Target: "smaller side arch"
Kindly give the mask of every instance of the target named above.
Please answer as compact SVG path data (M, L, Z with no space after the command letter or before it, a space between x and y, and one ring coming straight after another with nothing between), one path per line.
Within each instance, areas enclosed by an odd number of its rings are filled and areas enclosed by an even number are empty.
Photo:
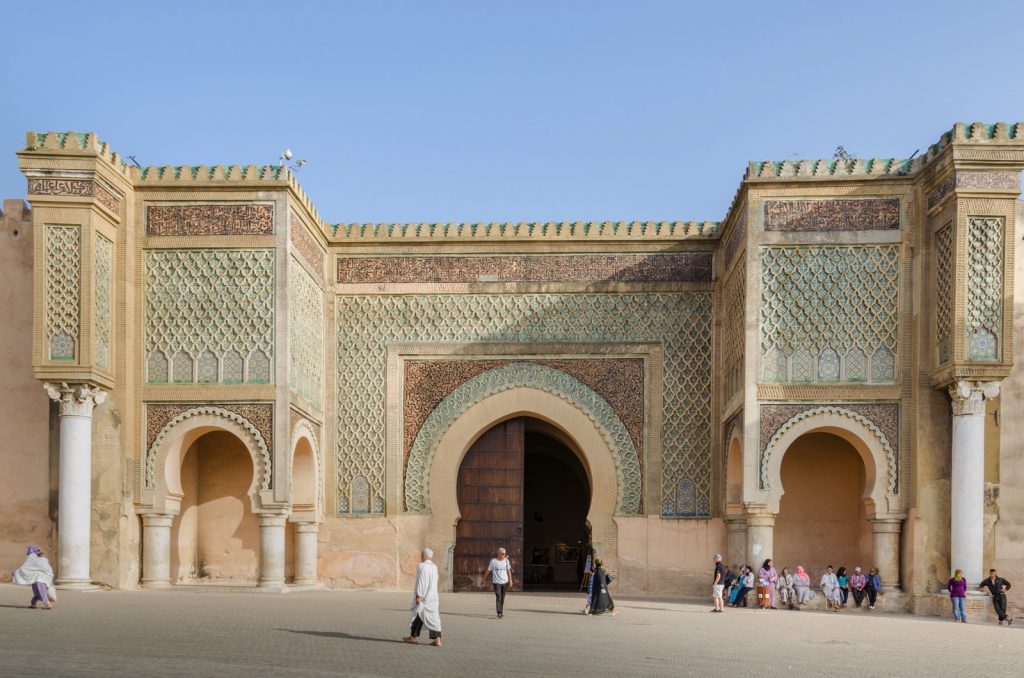
M778 511L783 491L781 479L781 464L786 451L799 438L805 434L818 431L834 434L850 443L858 452L865 466L865 480L864 499L873 502L875 511L882 513L899 510L897 491L897 464L896 455L885 435L874 423L859 413L840 407L829 406L809 409L794 416L783 424L770 440L764 451L761 461L759 479L761 490L767 492L768 504L774 512Z
M311 449L314 468L313 480L315 501L313 510L316 523L322 521L324 502L323 465L322 454L314 426L307 419L298 419L292 428L289 449L289 502L295 507L295 457L299 446L304 440ZM298 517L302 514L296 514L293 509L293 517Z
M256 426L239 414L213 406L202 406L187 410L175 417L162 428L147 452L144 469L144 483L152 499L152 508L156 513L178 514L182 492L180 473L183 457L191 445L203 435L213 431L221 430L232 434L242 441L252 460L254 472L252 481L247 492L253 512L260 512L262 503L261 493L270 491L271 455L266 442Z

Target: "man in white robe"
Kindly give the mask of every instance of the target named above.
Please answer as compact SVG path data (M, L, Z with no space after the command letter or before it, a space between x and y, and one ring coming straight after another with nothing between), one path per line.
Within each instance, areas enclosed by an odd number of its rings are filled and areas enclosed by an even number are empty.
M833 573L833 567L829 565L822 577L820 583L820 587L825 597L826 611L831 607L832 610L838 612L840 608L841 598L840 589L837 576Z
M438 578L438 569L431 559L433 554L431 549L425 548L421 553L421 562L418 566L414 590L410 636L404 638L405 642L416 644L424 625L428 629L430 638L434 646L441 647L441 625L439 611Z

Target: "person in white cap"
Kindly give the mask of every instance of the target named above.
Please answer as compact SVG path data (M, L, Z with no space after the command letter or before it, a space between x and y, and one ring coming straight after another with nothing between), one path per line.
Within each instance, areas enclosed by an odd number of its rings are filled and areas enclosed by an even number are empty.
M714 608L711 612L723 613L723 600L726 569L722 561L722 556L719 554L715 554L713 559L714 565L713 588L713 596Z
M496 557L491 559L484 577L488 574L492 574L492 585L496 598L496 612L499 619L503 618L503 607L506 593L512 585L512 568L510 560L507 557L506 549L502 547L498 549Z
M409 643L416 644L423 627L427 627L432 644L437 647L441 647L441 624L439 612L438 577L438 571L436 566L432 561L433 551L426 547L421 553L421 562L418 566L414 590L410 635L402 639Z

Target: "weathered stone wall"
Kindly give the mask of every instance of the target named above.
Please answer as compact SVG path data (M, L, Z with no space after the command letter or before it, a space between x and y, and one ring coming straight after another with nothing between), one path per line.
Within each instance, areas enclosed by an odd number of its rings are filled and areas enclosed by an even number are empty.
M994 523L995 567L1015 586L1008 597L1011 608L1018 615L1024 616L1024 359L1024 257L1018 256L1015 263L1014 292L1014 351L1017 359L1011 374L1003 381L999 409L999 453L998 518ZM1017 201L1015 242L1020 243L1024 237L1024 201Z
M0 215L0 318L0 372L5 376L5 397L10 406L0 420L0 447L2 451L3 471L0 476L0 574L7 577L24 559L26 545L36 543L53 555L55 528L49 514L50 496L50 421L48 400L32 374L33 262L33 247L35 236L30 209L21 199L5 200Z

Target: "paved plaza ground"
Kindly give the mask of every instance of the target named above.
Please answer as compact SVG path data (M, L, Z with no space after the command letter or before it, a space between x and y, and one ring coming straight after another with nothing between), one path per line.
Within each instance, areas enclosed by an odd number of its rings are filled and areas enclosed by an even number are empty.
M399 641L407 633L409 593L340 591L275 594L188 592L63 592L58 606L50 611L27 609L29 589L0 584L0 676L462 676L790 676L1013 676L1024 666L1024 633L1019 629L898 615L742 610L711 615L708 604L619 599L619 616L586 617L579 613L583 598L566 594L510 594L504 620L494 618L492 597L485 594L442 594L443 648L433 648L424 640L416 647Z

